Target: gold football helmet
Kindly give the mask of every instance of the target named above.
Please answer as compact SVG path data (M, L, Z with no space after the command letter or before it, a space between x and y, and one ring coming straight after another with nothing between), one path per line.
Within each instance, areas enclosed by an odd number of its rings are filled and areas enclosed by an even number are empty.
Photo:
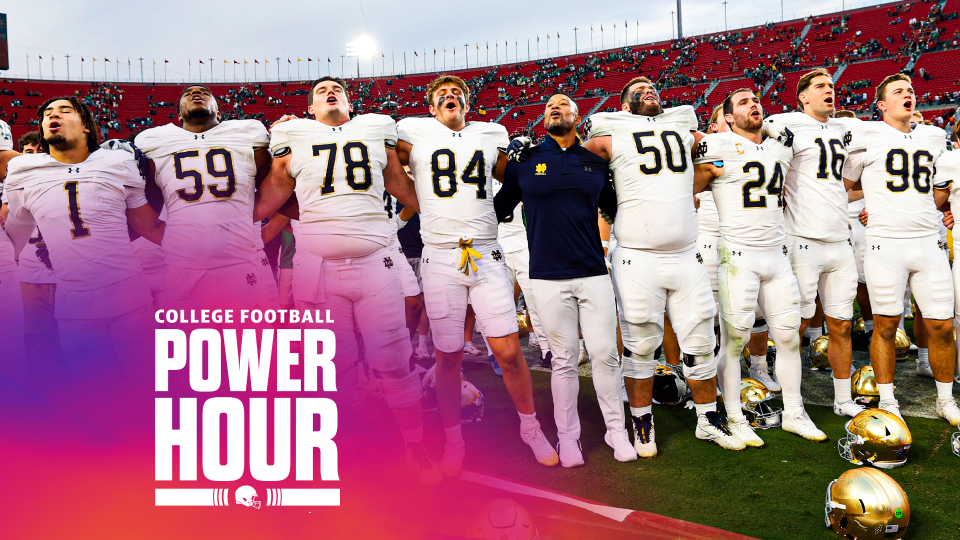
M890 477L881 471L870 468L848 470L829 484L826 494L825 517L826 526L838 535L848 540L899 539L904 538L910 518L909 502L906 495L900 486Z
M903 361L907 359L907 356L911 342L908 336L903 330L897 329L895 339L896 361Z
M855 402L867 406L874 406L879 403L879 391L872 366L869 365L858 368L851 378L852 391Z
M830 371L831 367L828 358L828 351L829 335L822 335L815 340L810 344L809 351L811 362L811 369L815 371Z
M848 421L845 427L848 436L838 440L838 447L841 457L857 465L869 463L878 468L889 469L900 467L906 463L908 452L912 443L912 436L906 424L898 416L880 409L872 408L861 412Z
M678 405L686 401L690 394L686 381L682 374L680 366L673 367L663 364L658 364L655 370L653 386L653 402L662 405Z
M865 320L861 317L856 320L853 326L852 330L853 334L862 335L866 333L865 324Z
M752 428L765 429L777 427L781 424L781 409L772 407L771 402L775 395L771 392L760 382L751 378L743 378L740 387L740 395L742 410Z
M527 324L526 315L523 313L517 313L518 329L518 333L519 337L523 337L529 334L530 330Z

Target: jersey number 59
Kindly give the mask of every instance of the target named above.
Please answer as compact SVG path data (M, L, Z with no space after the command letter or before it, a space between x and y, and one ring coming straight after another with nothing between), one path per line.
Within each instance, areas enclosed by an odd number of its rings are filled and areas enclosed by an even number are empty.
M173 158L176 178L182 180L193 179L192 191L186 187L175 191L180 200L190 203L199 201L208 189L213 197L217 199L229 199L236 193L236 179L232 154L224 148L211 148L205 152L205 162L207 175L217 179L227 179L227 184L224 189L220 189L217 183L205 186L203 180L203 175L195 169L184 169L183 160L200 156L200 150L189 150L173 153ZM217 157L221 158L219 164Z

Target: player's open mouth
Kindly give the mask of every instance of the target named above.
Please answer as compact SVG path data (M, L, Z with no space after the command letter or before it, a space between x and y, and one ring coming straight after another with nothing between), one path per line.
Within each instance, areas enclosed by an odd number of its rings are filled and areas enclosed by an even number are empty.
M57 121L51 121L48 126L48 130L52 132L58 130L61 126L61 124Z
M198 94L191 97L191 101L195 103L202 103L203 101L203 96Z
M913 104L911 101L908 101L904 102L904 108L907 110L912 110L913 108Z
M448 102L444 107L448 110L452 110L456 109L457 105L456 102L451 99Z
M552 111L550 114L550 118L562 118L562 115L560 111Z
M753 110L752 112L751 110L750 116L754 118L760 118L761 116L760 112L757 110Z
M645 97L642 99L645 101L655 102L658 101L656 96L653 95L649 95Z
M834 102L834 98L832 97L828 97L824 99L824 103L832 105Z

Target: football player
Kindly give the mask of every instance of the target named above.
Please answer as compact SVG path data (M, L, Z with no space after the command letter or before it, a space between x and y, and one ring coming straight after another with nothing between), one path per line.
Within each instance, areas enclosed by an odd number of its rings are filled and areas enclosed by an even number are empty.
M405 306L406 324L411 340L419 325L421 312L423 311L423 297L419 280L403 249L400 244L398 233L400 229L404 227L410 219L404 220L403 217L407 217L403 211L404 207L387 191L383 191L384 209L391 224L391 235L390 248L395 254L396 259L394 268L399 274L405 299Z
M18 260L25 315L25 346L31 355L43 354L56 356L59 352L59 335L54 314L54 306L56 282L48 252L38 228ZM17 142L22 154L32 154L41 152L39 131L33 131L21 136Z
M852 357L851 324L858 277L848 222L848 190L854 183L843 178L843 167L846 159L845 140L847 130L842 124L831 119L835 111L835 92L832 77L826 69L820 68L804 74L798 81L797 98L801 111L770 116L766 121L785 125L793 134L793 157L783 185L785 224L790 261L799 286L801 298L801 336L816 313L816 300L819 294L829 336L828 355L833 375L835 415L853 417L865 408L853 402L850 381Z
M612 257L612 271L624 348L621 362L635 431L634 444L640 458L651 458L657 455L652 409L653 379L658 362L655 353L663 340L665 312L669 315L683 355L683 371L691 388L698 418L695 436L730 449L743 449L743 442L729 431L724 420L716 411L716 370L714 320L716 309L707 272L697 248L697 218L693 194L694 171L692 159L698 122L693 107L683 106L663 110L655 85L645 77L636 77L622 87L620 112L593 114L588 121L588 141L583 145L609 163L613 174L619 209L613 224L617 245Z
M721 236L718 273L721 319L720 381L723 394L734 398L724 400L730 430L750 446L763 446L763 442L753 431L742 412L739 396L741 378L739 358L754 322L756 306L760 304L772 336L778 347L778 360L775 367L783 391L784 413L781 424L784 430L818 442L826 440L826 435L817 428L804 410L800 390L801 377L799 328L800 322L799 290L787 254L781 195L783 182L793 156L792 149L772 137L764 137L764 125L760 100L751 89L743 88L730 93L723 102L723 114L732 131L704 136L699 145L695 157L698 192L711 183L720 218Z
M902 417L893 389L896 358L894 343L897 327L903 312L904 291L908 282L918 305L923 311L929 342L930 362L937 388L936 414L956 426L960 420L960 412L952 394L956 343L953 335L954 293L946 246L939 236L937 202L943 202L949 194L950 173L938 174L934 164L945 150L943 130L934 126L919 125L911 126L911 116L917 101L910 78L903 74L895 74L884 79L876 88L876 106L883 114L883 122L849 122L851 141L844 175L862 186L869 216L866 226L865 275L874 317L875 328L870 354L880 394L879 407Z
M412 351L406 325L403 290L394 259L401 256L391 245L397 228L384 211L384 189L406 204L417 208L413 185L402 169L396 153L396 125L390 117L371 113L350 118L352 110L345 80L323 76L312 83L307 110L315 119L292 119L273 126L270 143L274 158L270 175L264 183L253 216L258 219L276 213L295 191L300 225L296 229L296 252L293 259L293 295L299 309L331 313L337 341L337 387L348 403L358 380L359 349L353 329L358 328L364 342L364 359L371 368L405 439L408 465L421 484L437 484L443 477L424 449L420 378L408 367Z
M0 307L0 343L2 343L5 358L0 372L9 376L21 376L20 370L24 369L26 356L24 348L24 303L22 294L19 286L20 280L16 254L9 237L5 234L0 234ZM9 161L20 154L13 149L13 139L9 126L0 119L0 201L0 225L4 224L8 214L3 182Z
M41 145L45 153L19 156L8 164L5 192L10 206L5 228L19 254L38 225L43 232L58 283L55 303L64 361L70 377L106 385L116 382L118 364L123 376L134 377L146 366L150 348L143 331L150 328L152 297L128 234L128 227L159 245L163 234L163 224L146 201L143 178L137 164L127 152L101 151L97 143L99 129L90 111L78 98L72 96L47 100L37 111L42 134Z
M461 371L467 303L469 298L494 357L499 363L506 387L520 416L521 438L530 446L539 463L554 467L559 461L557 454L542 432L535 412L530 374L520 346L513 291L501 248L497 242L498 228L491 183L493 179L502 179L506 163L507 132L500 124L481 122L465 122L465 116L469 109L469 91L466 83L456 76L440 76L428 86L426 96L432 118L406 118L398 122L399 141L396 149L402 163L409 166L417 187L423 244L421 267L425 305L433 335L437 365L437 396L447 440L441 468L447 476L454 477L460 474L465 451L460 422Z
M165 283L160 304L165 308L201 307L246 309L259 307L264 294L259 283L261 261L256 258L260 229L252 218L256 184L269 172L268 132L257 120L234 120L222 122L217 100L205 86L191 84L181 92L178 114L182 127L172 123L142 131L135 139L135 144L153 164L155 181L162 191L167 218L162 246L167 267Z

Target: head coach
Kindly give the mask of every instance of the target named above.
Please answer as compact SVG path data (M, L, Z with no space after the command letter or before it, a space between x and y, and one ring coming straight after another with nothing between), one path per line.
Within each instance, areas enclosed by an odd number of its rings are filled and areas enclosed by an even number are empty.
M607 431L604 438L619 461L637 460L637 454L627 434L623 409L619 394L621 379L616 338L617 318L614 290L605 263L597 221L599 208L612 217L616 211L616 195L608 180L608 163L582 147L575 131L581 120L577 105L567 95L555 94L546 104L544 124L549 135L542 144L524 150L519 142L512 145L503 185L494 202L499 221L507 218L521 201L524 206L530 255L530 277L534 303L553 353L551 384L558 432L560 461L565 468L584 464L579 440L581 431L577 410L579 341L578 330L582 332L592 366L594 383Z

